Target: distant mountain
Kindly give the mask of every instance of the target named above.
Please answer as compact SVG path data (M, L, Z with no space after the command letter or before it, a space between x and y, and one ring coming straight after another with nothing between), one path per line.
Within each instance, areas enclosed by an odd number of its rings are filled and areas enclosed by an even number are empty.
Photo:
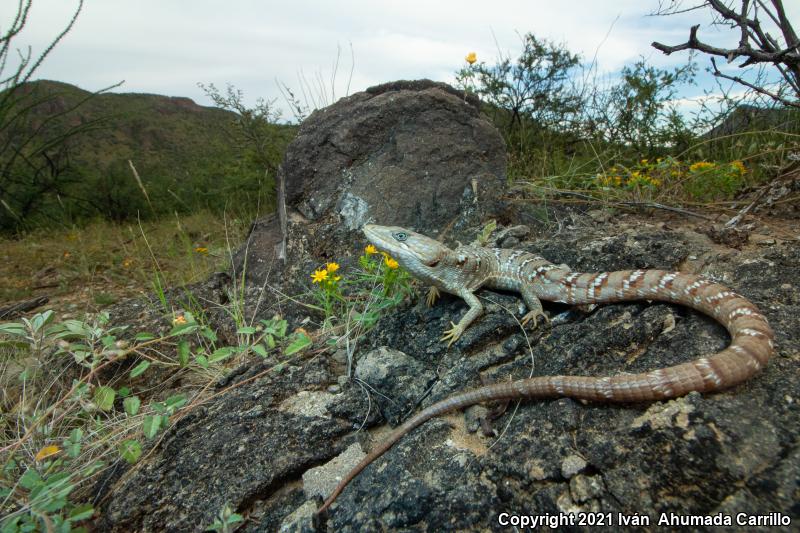
M89 124L93 127L70 138L66 149L71 183L57 198L60 210L73 218L101 215L112 219L124 219L140 212L146 215L204 208L221 209L228 204L252 202L257 197L267 201L273 181L248 155L247 144L239 138L233 124L236 114L218 108L201 106L188 98L136 93L105 93L95 95L67 83L41 80L26 84L21 90L39 104L32 108L26 127L33 131L44 124L40 133L44 136ZM294 127L275 125L275 141L284 147L294 133ZM148 204L128 164L129 159L134 165L151 200ZM56 199L48 198L38 208L53 211Z
M765 108L748 105L740 105L725 117L720 123L704 134L703 138L713 139L745 132L759 130L796 131L798 130L798 111L790 108Z

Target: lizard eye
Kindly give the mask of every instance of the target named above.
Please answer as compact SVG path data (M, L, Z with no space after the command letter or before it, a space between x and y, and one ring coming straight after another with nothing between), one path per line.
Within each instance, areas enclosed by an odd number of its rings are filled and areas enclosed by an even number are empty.
M396 240L400 242L406 241L408 237L408 234L404 232L397 232L393 234L393 235Z

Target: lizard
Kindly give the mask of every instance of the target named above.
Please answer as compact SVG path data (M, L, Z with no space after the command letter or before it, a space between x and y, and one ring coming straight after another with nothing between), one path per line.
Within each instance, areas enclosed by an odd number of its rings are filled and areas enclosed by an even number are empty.
M574 272L564 265L556 265L539 256L520 250L496 249L472 246L460 246L453 250L433 239L403 228L369 224L362 227L366 237L377 249L390 255L413 276L437 289L461 297L470 307L460 321L445 332L442 341L455 342L475 319L483 313L483 306L474 293L482 287L519 292L528 310L522 320L523 324L546 317L541 300L577 305L640 300L654 300L685 305L712 317L726 328L732 338L729 346L718 353L681 364L638 374L623 374L607 377L579 376L543 376L484 386L456 394L427 407L399 426L348 472L317 512L323 513L355 477L405 435L428 420L444 413L484 402L498 400L570 397L575 399L608 402L629 402L662 400L681 396L693 391L710 392L730 387L745 381L765 366L774 351L774 335L766 319L753 303L722 285L696 275L652 269L593 273Z

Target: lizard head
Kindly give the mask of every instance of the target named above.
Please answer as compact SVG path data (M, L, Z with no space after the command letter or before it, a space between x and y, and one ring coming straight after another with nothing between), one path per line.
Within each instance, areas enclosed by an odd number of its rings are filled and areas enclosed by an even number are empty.
M445 254L449 251L447 247L435 240L409 230L395 226L383 226L368 224L363 227L363 231L371 243L381 251L385 252L398 261L401 266L413 273L423 274L426 267L430 268L435 267Z

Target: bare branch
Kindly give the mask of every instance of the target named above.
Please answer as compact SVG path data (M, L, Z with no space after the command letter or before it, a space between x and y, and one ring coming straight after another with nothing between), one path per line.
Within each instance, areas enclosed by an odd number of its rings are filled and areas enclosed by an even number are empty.
M800 107L800 39L786 16L782 0L771 0L771 6L763 0L741 0L740 9L734 10L721 0L706 0L697 7L710 7L716 16L714 24L725 24L739 29L739 39L738 46L730 48L714 46L702 41L698 37L699 24L692 26L688 40L684 43L672 46L653 41L652 46L666 55L682 50L696 50L711 56L714 75L735 82L772 98L784 104ZM726 58L729 63L738 57L745 58L739 68L744 68L759 64L769 64L774 67L791 90L796 96L795 101L747 81L743 77L724 74L718 69L713 56ZM763 28L759 17L759 13L766 13L767 17L766 21L778 28L785 43L782 43ZM664 9L660 8L657 14L663 15L672 14L677 10Z
M773 99L786 105L800 108L800 101L789 100L773 92L767 90L762 87L757 86L737 76L733 76L727 75L719 71L716 64L715 58L711 57L711 62L714 68L713 75L726 79L727 79L745 86L761 94L768 96Z

